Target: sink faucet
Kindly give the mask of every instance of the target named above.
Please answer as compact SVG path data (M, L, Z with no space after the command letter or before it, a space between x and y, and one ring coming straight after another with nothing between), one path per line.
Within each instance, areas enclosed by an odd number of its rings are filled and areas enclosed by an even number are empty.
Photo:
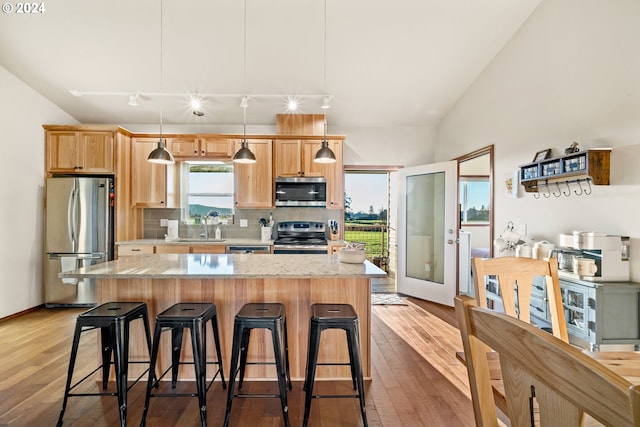
M200 237L207 239L209 237L208 234L207 217L206 215L201 217L201 229L204 231L200 233Z

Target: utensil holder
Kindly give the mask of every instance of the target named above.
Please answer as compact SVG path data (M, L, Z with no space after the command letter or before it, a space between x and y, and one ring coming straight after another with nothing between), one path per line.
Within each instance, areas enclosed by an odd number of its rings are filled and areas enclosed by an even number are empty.
M272 227L261 227L261 241L271 241Z

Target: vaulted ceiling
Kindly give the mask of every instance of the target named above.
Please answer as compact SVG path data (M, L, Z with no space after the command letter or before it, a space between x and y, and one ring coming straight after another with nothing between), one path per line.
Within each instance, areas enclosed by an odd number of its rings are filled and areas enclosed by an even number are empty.
M145 0L58 0L41 3L45 10L31 14L13 12L0 14L0 64L83 124L156 124L162 115L163 123L216 125L242 123L241 97L248 94L247 124L274 124L276 113L284 113L286 96L299 98L299 112L320 114L323 95L331 95L331 108L326 111L332 125L358 127L435 125L533 12L541 0ZM188 106L189 96L200 96L204 115L195 117ZM138 106L128 106L129 97L140 93Z

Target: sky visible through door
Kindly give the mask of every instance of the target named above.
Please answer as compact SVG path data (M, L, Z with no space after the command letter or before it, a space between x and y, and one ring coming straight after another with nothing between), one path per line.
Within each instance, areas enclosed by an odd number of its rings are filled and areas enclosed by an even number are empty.
M351 200L350 207L350 211L355 214L360 212L365 213L369 213L372 207L373 213L378 214L383 209L387 209L388 183L387 173L345 173L345 193Z

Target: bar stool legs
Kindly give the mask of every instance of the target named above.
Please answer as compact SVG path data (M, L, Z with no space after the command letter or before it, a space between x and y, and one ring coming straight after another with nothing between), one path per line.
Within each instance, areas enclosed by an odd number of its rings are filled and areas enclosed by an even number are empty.
M178 303L165 310L156 317L149 375L145 400L140 427L144 427L151 397L197 397L201 423L202 427L207 427L206 417L207 413L206 394L219 374L223 389L227 388L223 372L218 326L216 305L212 303ZM183 364L193 364L195 373L197 393L152 393L152 389L171 369L171 380L172 388L176 387L179 368ZM156 380L155 371L161 335L167 329L171 329L171 365ZM193 362L180 362L184 328L190 329L193 353ZM207 321L211 323L217 357L215 362L206 362L206 327ZM207 386L206 368L209 364L217 366L217 369Z
M143 319L148 351L151 355L151 339L147 307L145 303L135 302L108 302L82 313L77 317L62 407L57 424L58 427L62 426L68 398L74 396L117 396L121 427L126 427L127 407L127 392L134 385L149 371L145 370L129 387L128 382L128 363L149 363L140 361L129 362L129 326L131 321L138 319ZM72 380L81 333L100 327L102 354L101 365L86 376L72 385ZM72 390L100 369L102 370L102 389L107 390L112 354L116 380L116 392L86 393L71 393Z
M358 398L364 427L368 427L365 408L364 384L362 372L359 329L359 320L355 311L351 305L345 304L314 304L311 308L311 315L306 373L304 385L305 395L305 405L303 423L303 427L308 426L312 398ZM354 395L313 395L313 390L317 365L350 365L353 388L358 392ZM321 332L326 329L343 329L346 333L347 343L350 363L317 363Z
M224 427L228 427L233 398L238 397L280 397L281 405L285 426L290 427L288 412L287 390L292 388L290 376L285 309L284 305L277 303L250 303L244 305L235 317L227 404L224 423ZM279 395L267 394L235 394L234 390L236 375L240 374L238 389L242 388L246 364L275 364L276 368L279 391ZM263 362L248 362L247 357L251 329L269 329L271 332L275 358L275 363Z

